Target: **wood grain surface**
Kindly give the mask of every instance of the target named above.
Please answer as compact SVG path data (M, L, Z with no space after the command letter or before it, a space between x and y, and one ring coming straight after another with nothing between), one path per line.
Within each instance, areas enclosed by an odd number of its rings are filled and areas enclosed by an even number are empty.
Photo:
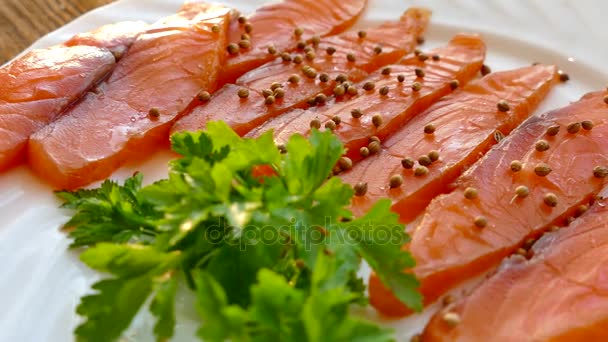
M0 65L16 55L36 40L45 34L60 27L84 13L95 8L112 2L114 0L0 0Z

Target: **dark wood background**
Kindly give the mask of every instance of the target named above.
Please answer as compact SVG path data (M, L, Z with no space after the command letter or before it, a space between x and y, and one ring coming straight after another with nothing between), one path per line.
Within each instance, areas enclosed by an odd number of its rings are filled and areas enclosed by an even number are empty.
M0 65L16 55L32 43L43 35L63 25L84 13L90 10L111 2L114 0L0 0Z

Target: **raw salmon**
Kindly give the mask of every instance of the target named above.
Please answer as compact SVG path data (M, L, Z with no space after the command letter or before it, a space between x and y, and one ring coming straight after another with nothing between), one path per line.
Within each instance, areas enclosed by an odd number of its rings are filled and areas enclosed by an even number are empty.
M345 181L354 185L360 182L367 182L367 191L365 195L353 198L352 209L357 216L365 213L379 198L390 198L393 203L393 210L398 213L403 222L410 222L419 215L434 197L449 190L449 185L470 165L478 159L502 137L507 134L529 116L557 81L557 72L554 66L537 65L509 71L493 73L473 82L441 100L413 119L404 127L383 143L384 150L377 154L367 158L349 172L342 176ZM427 156L432 151L437 151L439 159L427 167L428 173L423 176L415 176L415 169L421 165L416 161L422 156ZM506 114L497 110L497 103L502 100L506 100L511 108ZM390 179L395 175L400 175L403 180L401 185L394 188L389 187ZM408 168L403 168L404 158L410 162ZM425 127L434 132L425 133ZM422 159L423 164L429 160Z
M243 22L233 21L228 34L228 44L238 44L242 39L242 34L246 33L249 37L250 46L246 48L240 48L236 54L225 53L227 60L221 75L220 84L232 83L240 76L248 71L274 59L276 55L268 53L268 48L272 46L276 51L281 52L294 49L298 42L310 39L314 36L322 37L339 33L353 25L359 17L366 5L367 0L351 0L347 1L331 0L284 0L284 1L264 6L258 9ZM301 35L295 35L296 29L301 29Z
M67 41L64 45L69 46L83 45L94 46L109 49L118 59L122 56L132 44L140 33L144 31L148 25L142 21L126 21L102 26L92 31L77 34Z
M579 101L557 110L531 117L493 148L457 180L455 191L436 197L427 208L419 225L411 232L412 240L407 247L417 262L414 272L421 282L421 290L427 303L433 302L450 288L495 266L506 256L517 250L526 239L536 237L556 223L569 222L608 182L608 143L608 105L604 100L606 92L587 94ZM395 316L407 314L407 309L385 289L375 276L370 281L370 302L384 314Z
M95 47L83 46L67 47L62 46L33 50L0 69L0 172L23 161L25 156L25 149L29 136L58 117L67 107L78 99L90 88L106 75L115 66L115 58L108 50Z
M168 132L175 118L187 108L192 99L202 89L213 91L216 86L218 70L222 62L225 34L231 10L223 7L192 3L187 5L176 15L157 24L138 37L116 68L109 79L60 119L35 134L29 145L30 165L34 171L57 187L66 188L75 188L106 177L128 160L142 158L167 142Z
M498 342L519 341L608 341L608 215L607 203L600 202L569 227L543 236L532 248L533 258L528 261L519 256L508 259L496 274L482 284L467 297L446 308L434 316L424 332L422 341L494 341Z
M192 113L179 120L172 131L193 131L204 128L207 122L213 120L224 120L238 133L243 135L269 119L283 113L289 109L307 106L307 101L318 94L330 94L336 85L336 78L345 77L352 81L360 80L370 72L382 66L395 62L415 48L417 37L424 31L428 23L430 12L424 9L412 8L405 12L399 21L386 23L375 28L367 30L365 38L360 38L358 32L349 32L321 39L319 44L308 46L314 55L312 60L304 57L300 52L289 55L292 61L285 61L279 58L247 73L238 79L237 85L231 84L227 85L216 93L209 102L194 109ZM284 96L276 99L272 104L265 104L266 98L261 94L275 82L279 83ZM237 93L240 88L246 88L250 95L245 99L239 99ZM296 82L287 81L295 74L300 81ZM347 59L348 53L356 56L354 62ZM298 58L304 61L300 64L296 63ZM328 49L336 49L330 55ZM308 76L305 67L310 67ZM381 52L376 48L382 45Z
M305 111L297 110L282 115L257 128L251 135L260 134L270 129L274 130L275 141L283 144L293 133L309 134L312 120L317 119L322 127L340 118L334 132L342 141L348 150L347 155L354 161L361 159L360 148L368 145L370 137L375 136L382 140L396 131L414 116L454 89L453 82L466 83L474 77L481 67L485 56L485 44L477 35L460 35L453 38L448 45L431 51L428 55L439 56L438 60L430 58L423 60L418 56L409 57L380 71L373 74L355 86L359 89L359 94L350 99L333 99L325 104ZM363 115L356 119L350 114L357 108ZM414 82L421 87L416 90L412 89ZM368 84L374 84L373 89L365 90ZM381 120L375 122L374 115ZM382 93L383 89L387 90L386 94ZM399 79L400 74L404 79Z

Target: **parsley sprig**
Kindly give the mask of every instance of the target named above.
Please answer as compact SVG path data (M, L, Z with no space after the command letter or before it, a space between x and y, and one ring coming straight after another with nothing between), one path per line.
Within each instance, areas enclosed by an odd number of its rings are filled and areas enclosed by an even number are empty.
M363 283L357 274L363 258L403 302L415 310L421 309L422 303L415 278L403 270L414 266L413 258L400 248L409 238L390 207L388 200L379 201L366 215L355 218L347 208L353 195L353 189L336 177L330 177L332 169L344 151L341 142L330 133L314 131L308 139L298 135L292 136L286 146L287 153L281 155L269 132L256 139L242 139L222 122L211 122L205 132L175 134L172 138L172 149L183 157L170 162L169 177L142 188L142 174L136 174L121 185L107 180L98 189L56 193L75 214L66 225L71 229L72 247L86 247L80 258L90 267L112 275L93 285L94 293L83 297L76 312L86 319L74 332L80 341L111 341L119 338L145 304L156 318L154 333L160 342L173 336L175 323L174 304L178 283L184 281L196 294L196 308L202 320L197 335L205 341L392 341L391 331L350 315L349 305L367 305Z

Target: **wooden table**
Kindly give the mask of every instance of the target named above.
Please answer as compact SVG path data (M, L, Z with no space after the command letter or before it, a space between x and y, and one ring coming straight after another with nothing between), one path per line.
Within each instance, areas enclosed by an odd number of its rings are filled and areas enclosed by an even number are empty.
M63 25L84 13L92 9L111 2L115 0L0 0L0 64L1 64L13 57L43 35Z

